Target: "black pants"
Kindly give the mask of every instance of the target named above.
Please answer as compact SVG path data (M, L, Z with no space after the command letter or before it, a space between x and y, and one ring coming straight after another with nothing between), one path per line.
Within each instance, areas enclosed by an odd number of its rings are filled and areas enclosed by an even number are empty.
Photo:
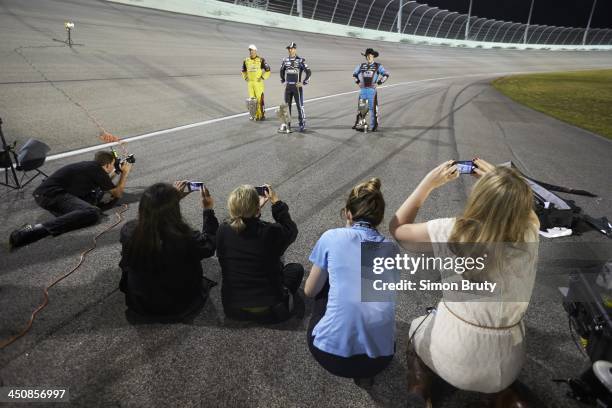
M127 288L127 273L123 269L120 284L120 290L125 293L125 299L127 308L125 314L127 319L131 324L148 323L169 323L184 322L193 318L204 306L209 297L210 290L218 284L215 282L203 276L199 293L188 302L182 311L174 311L162 314L158 313L151 313L143 303L132 296Z
M34 196L36 202L39 206L55 215L57 217L41 225L51 234L55 236L77 229L92 225L98 222L101 213L99 208L73 195L66 193L62 193L51 197L41 196Z
M271 306L268 310L261 313L253 313L240 308L233 307L229 305L224 305L224 312L228 317L239 320L249 320L258 321L264 323L277 323L286 320L292 316L295 310L289 303L289 296L286 296L279 304ZM282 274L283 285L292 296L297 297L297 291L301 285L304 274L304 269L302 265L297 263L289 263L283 267Z
M372 358L365 354L354 355L350 357L343 357L322 351L313 344L314 340L312 333L314 328L325 314L328 299L329 285L327 281L320 293L316 296L312 315L307 332L307 340L309 349L314 358L321 366L334 375L347 378L371 378L375 376L387 367L393 359L393 355Z
M303 279L304 273L304 268L301 264L297 263L288 263L283 268L283 285L288 289L291 294L295 295L297 291L301 285Z
M298 113L299 124L300 126L304 125L305 116L303 104L303 88L295 85L287 85L285 91L285 101L288 105L290 115L291 114L292 104L295 99L296 106Z

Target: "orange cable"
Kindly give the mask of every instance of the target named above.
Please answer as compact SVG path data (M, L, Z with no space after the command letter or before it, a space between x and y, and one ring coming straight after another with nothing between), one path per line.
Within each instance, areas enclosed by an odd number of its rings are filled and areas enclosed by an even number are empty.
M96 248L98 238L122 222L123 219L122 214L127 211L128 205L124 203L122 211L116 211L117 221L93 237L93 246L81 253L79 262L72 270L54 281L44 289L44 300L33 312L25 328L20 333L1 343L0 344L0 350L4 349L25 335L31 328L37 314L49 304L49 297L48 290L55 285L75 272L83 263L87 254Z

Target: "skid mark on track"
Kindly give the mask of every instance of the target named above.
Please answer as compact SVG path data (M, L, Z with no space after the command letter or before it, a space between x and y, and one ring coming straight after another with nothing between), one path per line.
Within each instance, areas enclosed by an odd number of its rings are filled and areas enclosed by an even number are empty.
M376 168L390 160L401 153L407 148L431 130L435 128L464 107L471 103L474 99L480 95L480 93L471 97L460 105L454 108L447 114L438 120L426 129L422 131L397 147L395 151L385 156L341 186L307 210L297 215L295 218L296 223L304 223L336 199L339 195L343 194L360 181L368 177L375 172Z
M308 164L295 172L288 177L277 183L276 186L280 186L311 168L322 162L329 157L335 153L343 146L352 141L357 137L363 135L363 133L355 132L355 134L345 141L335 147L324 155L320 157L314 161ZM427 97L439 91L426 93L425 95L416 95L409 100L410 104ZM431 129L428 126L427 130ZM405 109L405 106L401 107Z

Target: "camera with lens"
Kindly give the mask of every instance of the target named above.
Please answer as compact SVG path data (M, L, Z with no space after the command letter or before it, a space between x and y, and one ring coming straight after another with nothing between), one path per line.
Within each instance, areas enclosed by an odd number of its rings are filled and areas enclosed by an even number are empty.
M588 357L589 361L579 378L557 379L553 381L568 384L570 389L567 395L585 404L604 408L612 406L612 262L608 261L601 270L597 267L574 271L570 275L569 286L561 289L564 295L563 306L568 316L570 330L576 332L580 338L580 344L576 343Z
M117 151L113 149L111 149L112 152L115 158L114 167L115 167L115 171L118 175L119 174L123 171L121 171L121 167L124 163L128 162L126 163L134 164L136 159L135 158L134 154L119 155Z

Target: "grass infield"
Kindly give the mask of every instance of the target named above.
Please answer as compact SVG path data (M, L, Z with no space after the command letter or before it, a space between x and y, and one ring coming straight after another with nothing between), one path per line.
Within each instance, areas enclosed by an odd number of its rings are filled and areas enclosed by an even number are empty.
M566 122L612 139L612 69L610 70L597 70L520 75L498 78L491 83L494 87L517 102Z

